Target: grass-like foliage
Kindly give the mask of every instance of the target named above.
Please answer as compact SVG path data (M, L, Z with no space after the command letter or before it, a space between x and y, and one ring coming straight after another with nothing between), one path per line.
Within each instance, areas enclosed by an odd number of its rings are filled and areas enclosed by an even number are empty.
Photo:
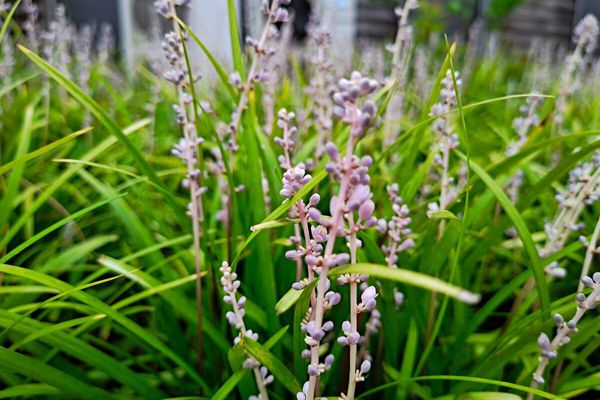
M124 70L111 55L113 44L110 28L74 27L60 5L47 28L39 26L37 6L30 0L1 7L0 160L0 398L147 399L313 399L317 398L452 399L597 398L600 386L600 325L593 309L600 301L600 273L597 267L600 184L600 63L594 56L598 33L597 19L587 15L574 30L574 46L566 53L539 44L526 54L503 49L475 27L467 43L450 43L441 35L419 44L409 17L420 2L408 0L397 9L398 35L386 50L381 43L363 44L351 60L315 15L305 44L292 41L286 0L264 3L264 28L259 37L240 40L234 1L228 1L231 65L222 64L180 17L185 0L158 0L152 22L159 57L139 60L134 70ZM210 72L200 80L199 67Z

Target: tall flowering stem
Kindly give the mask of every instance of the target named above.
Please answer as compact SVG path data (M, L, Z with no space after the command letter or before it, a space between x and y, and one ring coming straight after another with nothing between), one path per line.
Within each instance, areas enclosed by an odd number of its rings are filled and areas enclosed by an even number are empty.
M559 191L555 197L559 205L559 209L553 221L545 223L544 229L547 235L547 239L539 254L543 257L547 257L557 252L563 248L571 234L581 229L582 224L578 223L579 217L586 205L590 205L600 199L600 151L597 151L591 161L578 164L570 173L565 191ZM558 263L554 262L545 267L545 271L551 276L560 277L564 276L565 272L562 268L558 268Z
M242 114L247 106L248 96L253 87L256 82L264 82L270 78L266 70L258 71L261 58L265 56L272 56L275 51L273 47L267 48L266 44L268 39L273 36L273 30L277 29L273 24L288 21L288 11L280 6L289 4L291 0L273 0L270 6L268 1L264 0L262 4L262 9L267 19L264 28L258 41L249 37L246 38L246 45L254 49L254 56L248 73L246 82L242 84L240 75L237 71L230 76L231 83L239 87L241 91L237 106L232 115L232 119L229 125L230 141L230 146L233 152L237 147L237 133Z
M258 334L249 329L247 330L244 322L246 298L243 296L237 297L238 292L241 282L237 279L237 275L231 268L227 262L223 262L219 270L223 274L220 281L225 293L223 300L225 303L232 306L232 311L226 312L226 317L231 326L240 330L240 334L234 338L234 345L241 341L245 337L258 341ZM266 367L261 367L259 362L254 358L250 356L243 362L243 368L252 369L253 371L259 392L259 396L251 396L249 400L255 399L258 400L268 400L269 396L265 387L274 380L273 376L268 374Z
M404 99L401 90L406 84L407 75L413 36L412 26L408 25L409 16L411 11L417 9L419 5L417 0L406 0L403 7L399 6L395 8L395 13L398 18L398 26L395 41L392 45L388 46L388 50L392 53L392 66L390 80L398 83L399 88L391 99L385 115L385 139L387 144L391 144L396 138L397 126L398 122L402 116Z
M554 319L557 326L557 331L555 336L551 342L547 335L542 332L538 339L538 344L541 350L541 354L538 366L533 374L531 387L535 388L545 383L543 376L545 370L551 360L557 357L557 352L560 347L569 343L571 335L575 334L578 330L577 325L587 310L595 308L600 302L600 272L595 272L592 277L583 274L576 298L577 306L577 311L571 320L565 322L563 316L559 314L555 314ZM600 223L600 219L596 226L591 242L589 243L582 271L588 271L594 254L599 251L596 247ZM591 289L591 293L587 296L580 291L585 287ZM530 393L527 400L531 400L535 397Z
M460 143L457 134L453 132L453 128L450 115L450 111L456 104L456 95L452 73L449 69L442 81L442 87L440 95L441 102L434 104L429 115L437 117L433 125L434 130L437 136L433 146L434 151L440 152L435 157L434 162L441 170L440 194L439 203L431 203L428 208L435 210L445 210L448 205L453 199L450 187L453 180L449 177L450 161L450 153L458 147ZM438 239L442 237L445 229L445 219L440 222L438 233ZM457 79L457 86L461 86L461 81Z
M278 119L277 126L283 130L283 137L275 137L275 143L282 147L284 154L279 157L279 161L281 168L285 170L282 181L283 185L280 195L287 199L292 198L312 177L306 173L306 169L304 163L300 163L295 166L292 163L292 154L298 134L296 126L291 126L291 121L296 115L282 108L278 113ZM314 255L314 242L311 238L309 231L309 222L308 209L319 203L320 197L316 194L311 197L308 207L301 198L288 212L289 218L298 218L301 223L294 223L294 235L290 239L296 246L296 251L290 251L285 254L290 259L296 261L296 281L301 281L303 265L302 259L308 255ZM309 282L314 281L314 272L310 267L308 271ZM304 246L301 244L304 239Z
M328 358L323 365L319 361L320 342L326 332L334 327L330 320L323 324L324 311L331 307L328 275L330 268L347 263L351 257L347 254L334 254L334 248L337 236L350 236L344 226L344 217L349 213L358 211L360 215L366 216L371 205L365 206L370 197L368 169L372 162L370 157L359 158L354 153L356 143L364 134L376 116L377 109L374 103L369 101L359 104L363 97L373 92L378 86L377 82L361 76L359 72L353 72L350 79L341 79L338 84L339 91L334 94L334 114L351 128L345 154L340 154L336 146L330 142L325 146L331 160L326 168L329 173L339 184L338 194L331 199L330 206L331 219L322 217L317 209L311 209L311 218L327 229L327 239L323 255L314 260L319 278L314 318L309 322L307 343L311 347L310 362L308 369L309 379L306 390L298 394L298 398L312 400L315 395L319 375L328 367ZM349 322L345 327L349 328L348 333L357 344L360 337ZM368 218L372 227L377 221L372 218ZM362 206L367 208L359 211Z
M560 80L561 84L557 101L555 118L557 123L555 126L555 130L560 133L564 122L564 116L567 111L567 103L569 99L579 87L582 73L586 62L586 58L592 55L597 46L598 40L598 35L600 30L598 20L593 14L587 14L576 26L573 33L573 40L576 44L574 51L568 58Z
M194 83L189 80L190 73L187 68L182 40L183 34L177 21L176 6L183 6L188 4L190 0L160 0L155 2L156 9L161 15L172 22L172 31L166 33L162 45L166 57L171 67L164 75L165 79L172 83L177 88L178 102L173 107L177 115L177 122L182 126L183 136L173 150L173 154L184 162L187 168L187 176L182 182L183 186L190 191L190 202L188 206L188 214L192 220L194 263L197 276L196 283L196 297L198 332L197 340L198 354L198 369L202 373L204 368L203 355L202 324L202 288L201 275L202 265L200 244L201 236L201 223L204 218L202 202L202 195L206 189L200 185L201 173L199 166L199 151L198 147L204 140L198 137L195 122L195 113L191 110L193 99L187 91Z
M582 269L580 282L577 290L579 291L583 290L584 286L584 279L589 273L590 266L591 266L594 255L600 251L596 246L600 235L600 218L596 225L594 230L590 241L587 241L585 237L580 237L580 239L587 248L586 254L583 265Z
M317 159L321 158L325 152L325 143L330 139L329 137L332 126L331 112L333 107L333 103L331 99L331 95L335 89L335 82L333 76L333 64L329 57L331 42L331 35L329 31L320 26L311 26L310 35L315 53L310 60L314 67L314 71L306 91L308 96L313 101L312 110L315 120L315 125L318 137L316 153Z
M542 102L542 98L535 95L527 97L527 103L520 108L521 115L513 120L513 127L517 134L517 139L509 144L506 151L506 156L512 156L516 154L520 151L527 141L531 130L539 125L540 121L536 111L540 106ZM523 172L520 168L508 182L506 190L509 197L515 204L518 200L519 194L523 181Z
M31 0L24 0L22 4L22 8L26 15L26 19L23 25L23 29L27 36L29 48L34 52L37 53L39 49L39 34L37 24L38 19L39 15L39 9L37 5Z

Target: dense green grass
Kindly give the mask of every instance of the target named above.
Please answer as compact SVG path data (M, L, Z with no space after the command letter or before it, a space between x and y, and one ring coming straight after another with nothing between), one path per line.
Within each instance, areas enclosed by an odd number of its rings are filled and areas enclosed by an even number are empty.
M300 359L304 336L299 326L308 305L308 288L302 293L289 290L295 279L295 264L284 257L293 229L285 214L294 200L281 204L281 170L276 158L281 149L262 130L265 114L262 87L251 93L239 130L240 151L222 179L228 187L246 186L232 198L231 234L217 219L222 191L214 174L207 174L202 242L204 371L197 372L197 330L191 226L185 211L189 195L179 186L186 169L169 151L181 135L171 108L177 97L171 86L140 64L129 78L115 65L94 65L87 92L25 47L18 48L16 72L0 88L0 268L0 398L166 398L170 397L245 398L257 392L251 372L239 368L248 351L276 376L269 393L276 399L292 398L306 379L306 363ZM565 184L569 171L600 147L598 79L592 72L580 77L583 85L569 100L561 135L555 134L555 106L560 82L554 78L540 80L537 72L547 66L556 78L563 64L541 65L535 58L501 53L477 60L458 91L460 100L450 116L462 144L451 160L451 175L458 176L462 159L468 167L468 183L446 213L427 214L427 204L439 197L439 182L430 180L432 129L431 105L438 101L442 76L465 65L465 45L427 48L428 93L412 68L407 83L383 86L373 95L382 116L391 97L398 89L405 95L405 113L394 129L400 134L393 144L384 143L384 124L375 127L360 141L358 153L373 156L372 185L378 218L393 215L384 187L396 182L411 212L416 247L400 255L399 269L386 268L380 247L383 238L373 229L363 234L357 265L340 267L334 274L362 271L381 283L378 301L383 327L371 340L373 367L366 381L357 385L362 398L510 399L536 392L540 398L596 398L600 381L596 352L600 345L598 316L586 315L571 343L561 349L546 376L547 386L536 390L528 388L539 356L538 335L555 329L551 314L559 312L569 318L575 311L575 294L586 249L573 233L563 250L543 260L538 251L545 241L544 222L553 219L558 207L554 195ZM228 122L240 93L227 82L229 71L215 62L217 83L198 82L195 97L210 102L213 110L197 120L198 133L203 137L201 164L207 166L215 160L211 150L222 148L216 127ZM246 325L261 334L258 344L249 339L234 347L232 331L224 316L219 268L223 260L231 261L242 281L241 292L248 297ZM277 86L274 110L284 107L302 114L312 103L304 88L313 70L290 54L293 67ZM522 149L510 157L504 151L515 135L512 123L529 94L535 90L546 96L539 112L541 122ZM329 351L337 356L332 369L320 377L324 395L335 396L346 388L347 351L331 340ZM327 205L336 185L324 171L325 160L315 166L310 183L294 198L307 198L317 191ZM312 114L299 126L301 139L295 163L313 156L317 142ZM519 202L511 201L503 188L518 169L525 173ZM337 336L348 313L348 290L341 286L342 302L331 314ZM583 211L581 236L591 237L599 212L597 203ZM542 268L554 259L568 272L565 279L548 279ZM243 77L249 62L235 41L233 63ZM460 302L459 287L482 296L474 306ZM331 137L343 144L349 131L335 121ZM395 285L405 293L406 303L397 311L391 291ZM537 287L517 302L518 295L532 278ZM433 290L438 295L432 322L428 320ZM265 204L262 177L267 179L270 204ZM429 196L419 192L424 183L433 186ZM437 237L441 217L446 221L445 233ZM87 113L93 114L92 127L83 126ZM518 235L513 238L505 233L513 225ZM191 37L186 46L197 46L199 38ZM22 39L16 30L6 40Z

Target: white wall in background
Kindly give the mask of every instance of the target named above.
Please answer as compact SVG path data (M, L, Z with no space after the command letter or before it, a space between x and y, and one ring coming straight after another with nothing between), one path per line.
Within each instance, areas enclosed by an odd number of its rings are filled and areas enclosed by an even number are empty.
M230 70L232 65L227 4L227 0L192 0L190 8L185 13L187 23L208 48L218 61L226 68ZM161 45L147 35L155 15L145 13L143 18L135 14L136 7L146 7L154 13L153 0L118 0L118 9L120 46L124 60L129 70L133 72L136 60L143 58L162 56ZM189 40L188 45L192 58L192 62L197 70L206 78L215 77L214 70L206 57L193 40ZM239 0L236 0L237 8L239 15Z
M356 34L357 4L357 0L315 0L313 5L317 7L322 25L328 29L332 35L332 52L334 57L341 67L345 68L350 67Z
M231 42L229 29L227 1L223 0L192 0L191 8L189 11L189 26L208 48L216 59L228 70L232 71ZM208 60L194 42L190 39L189 44L195 65L202 75L208 78L213 78L216 76L212 67ZM236 0L236 8L238 12L238 21L240 21L240 7L239 0ZM241 30L241 24L238 22L239 29Z

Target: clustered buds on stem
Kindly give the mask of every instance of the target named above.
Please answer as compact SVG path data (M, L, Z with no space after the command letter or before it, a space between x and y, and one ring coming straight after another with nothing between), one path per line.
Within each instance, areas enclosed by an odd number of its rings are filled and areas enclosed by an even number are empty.
M542 332L538 338L538 345L541 350L541 355L538 366L533 374L531 386L534 388L545 383L543 374L550 360L556 358L558 350L560 347L570 342L570 336L576 333L578 329L577 325L587 310L596 308L600 301L600 272L596 272L590 278L587 274L591 266L593 257L600 250L596 247L600 234L600 219L599 219L589 242L584 237L582 242L586 242L587 249L586 254L582 268L580 283L577 290L579 291L576 296L577 309L575 314L572 319L566 322L563 316L558 313L554 315L554 320L557 327L557 332L552 342L547 335ZM582 291L585 288L591 289L591 293L586 296ZM530 393L527 400L532 400L534 396Z
M310 354L310 363L308 369L309 380L303 391L297 394L297 398L312 400L315 395L318 376L327 369L326 364L319 361L320 345L327 329L333 328L331 321L323 322L323 313L333 305L330 301L339 302L339 294L330 291L329 270L334 266L356 261L356 252L362 243L355 237L360 229L371 227L377 223L377 219L372 215L375 205L371 199L370 180L368 169L372 162L370 157L359 158L354 153L356 143L371 125L376 122L377 108L371 100L361 101L365 96L373 92L378 86L376 81L364 77L358 72L352 72L350 79L341 79L338 83L338 90L333 96L334 105L333 114L350 127L350 135L345 153L341 154L333 143L327 143L326 150L331 160L326 167L327 172L340 184L338 195L332 196L329 207L331 216L325 218L317 208L312 208L309 213L310 218L319 224L317 228L322 232L315 232L327 242L322 255L305 257L308 267L319 275L315 301L311 302L310 319L306 325L307 343L310 347L310 353L303 353L307 358ZM356 284L360 276L351 275L339 279L351 279L351 324L350 341L357 340L351 347L351 357L354 361L350 366L349 398L353 398L353 387L370 368L370 362L357 371L355 366L356 360L356 345L361 337L357 335L356 320L357 310L372 310L375 305L375 288L371 287L363 292L364 300L360 309L356 299ZM337 236L347 238L350 254L334 254L334 248ZM298 289L304 286L299 282ZM349 224L347 229L344 220Z
M517 134L517 139L509 144L506 151L506 156L512 156L518 153L527 142L530 131L534 128L539 125L540 121L536 111L542 103L542 97L534 95L527 97L527 103L520 108L521 115L513 120L513 127ZM519 197L520 189L523 183L523 172L520 168L511 178L507 183L506 190L508 196L514 204L517 202Z
M314 70L308 86L306 92L308 96L312 101L312 113L315 119L315 125L317 133L317 143L316 154L317 160L321 158L325 151L325 143L331 139L330 134L333 123L331 116L333 105L331 96L335 90L335 82L333 74L333 64L329 57L331 42L331 35L329 31L319 26L310 26L309 31L311 38L311 43L315 49L316 54L311 57L311 65L313 65Z
M407 205L403 203L402 199L399 195L399 185L395 183L387 186L387 192L391 202L394 214L390 220L388 221L383 218L379 219L377 226L378 231L387 235L387 242L381 245L388 266L397 268L398 254L414 247L415 243L412 237L412 231L409 227L412 221L409 215L410 211Z
M555 197L559 205L559 209L553 221L545 223L544 227L547 237L544 247L540 251L541 257L547 257L561 250L565 245L569 236L582 228L582 224L577 222L581 213L587 205L595 203L600 197L600 151L597 151L590 161L580 163L570 172L568 181L565 190L559 191ZM552 276L562 277L567 273L564 269L559 267L556 261L546 266L545 271Z
M456 71L453 79L452 71L448 70L445 76L442 80L442 86L440 94L441 101L433 105L431 109L430 116L437 117L432 125L436 136L436 138L431 149L439 153L434 157L434 162L437 167L441 169L440 196L439 203L429 203L429 210L445 210L448 205L455 199L459 191L457 187L451 189L451 186L454 182L454 178L449 176L450 162L450 153L459 147L460 143L458 134L454 133L450 114L452 109L457 103L457 98L454 85L454 81L456 78L456 86L460 87L462 83ZM440 238L443 233L445 226L444 219L440 224L438 235Z
M398 24L395 42L386 48L392 53L392 65L390 81L398 86L390 100L385 116L385 132L384 132L386 144L392 144L397 137L397 126L403 114L404 98L404 88L406 85L413 39L413 28L408 23L409 16L411 11L417 9L419 5L417 0L406 0L403 7L397 6L394 11L398 19Z
M231 268L227 262L223 262L219 270L222 274L220 281L225 293L223 300L225 303L232 306L232 311L226 312L226 317L231 326L239 330L239 335L234 338L234 345L238 343L246 337L257 342L259 335L251 330L247 329L244 322L246 298L243 296L237 297L241 282L237 279L237 275ZM273 382L273 376L268 374L267 368L262 366L254 357L250 356L243 362L243 367L247 369L253 369L260 395L250 398L265 400L269 399L265 386Z
M206 189L201 184L202 171L200 169L200 160L201 152L199 148L203 141L198 135L195 120L195 116L198 112L193 98L188 91L193 92L194 79L187 65L184 43L185 38L182 30L178 22L176 7L188 5L190 0L157 0L154 4L159 14L163 16L172 23L172 30L166 33L162 45L165 57L170 65L170 69L164 73L164 78L173 84L176 89L178 97L178 103L173 105L177 122L182 128L183 136L173 148L172 153L183 161L187 170L186 178L182 180L182 185L189 190L190 200L187 211L192 223L194 263L196 274L196 292L198 335L197 339L198 353L198 370L203 371L202 308L201 257L200 241L202 233L201 224L204 219L202 196Z
M230 76L230 83L238 88L241 92L240 98L236 109L233 111L231 121L228 126L228 132L229 138L227 144L232 152L237 151L237 133L242 114L247 105L248 95L256 82L260 83L264 83L271 79L269 72L264 68L258 70L260 62L266 57L272 57L277 50L272 46L267 47L267 40L278 35L277 27L274 24L287 21L289 17L287 9L281 6L288 5L291 0L273 0L269 6L269 0L263 0L262 5L262 11L266 18L265 26L259 40L250 37L246 37L245 42L246 46L254 51L254 56L248 74L247 82L243 83L239 71L233 72Z
M588 14L578 23L574 30L573 40L576 44L575 50L566 60L564 69L560 80L561 84L558 98L557 99L556 112L554 117L556 121L556 129L560 132L567 110L568 100L575 92L579 88L581 79L582 73L586 65L587 58L592 54L597 46L599 30L599 25L598 20L593 14Z
M37 5L31 0L24 0L22 4L22 8L26 15L26 20L23 24L23 29L26 33L29 46L31 50L37 53L39 49L39 43L37 23L39 15L39 9Z
M558 350L560 347L570 342L570 337L578 331L577 325L587 310L596 308L600 301L600 273L596 272L592 277L586 276L582 279L582 283L588 288L592 290L588 296L581 292L576 295L577 310L573 318L567 322L561 314L555 314L554 318L557 328L557 333L551 342L549 338L543 331L538 338L538 345L541 350L541 356L539 360L539 364L533 375L531 386L534 388L545 383L543 374L550 360L556 358ZM532 399L532 394L527 398Z

